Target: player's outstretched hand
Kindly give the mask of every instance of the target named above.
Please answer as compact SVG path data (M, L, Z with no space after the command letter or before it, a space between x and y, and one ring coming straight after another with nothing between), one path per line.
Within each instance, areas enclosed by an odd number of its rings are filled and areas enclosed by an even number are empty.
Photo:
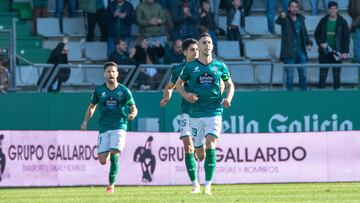
M162 107L164 107L168 104L169 100L170 99L167 99L163 98L162 100L161 98L160 105Z
M197 95L192 93L187 93L186 96L186 98L185 98L188 102L193 103L195 103L198 99Z
M227 99L223 99L222 101L222 105L226 108L229 108L231 106L231 102Z
M86 130L87 126L87 123L83 122L81 126L81 130Z

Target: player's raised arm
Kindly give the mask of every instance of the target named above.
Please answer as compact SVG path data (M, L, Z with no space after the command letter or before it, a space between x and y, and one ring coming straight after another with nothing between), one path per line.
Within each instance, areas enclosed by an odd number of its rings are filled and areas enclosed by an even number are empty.
M138 110L135 104L134 105L130 105L129 108L130 108L130 112L128 116L128 120L130 120L130 121L134 119L137 115L138 114Z
M176 88L177 90L183 98L186 98L184 99L191 103L195 103L198 99L197 95L195 94L186 92L184 87L185 81L184 81L179 77L176 83Z
M90 120L94 113L96 109L96 104L92 104L92 102L88 107L86 112L85 115L84 119L81 126L81 130L86 130L88 121Z
M225 87L228 91L227 92L227 96L223 101L222 103L225 108L227 108L231 106L231 102L234 94L234 85L230 77L227 81L224 81Z
M170 81L166 86L164 90L163 97L160 102L160 106L165 107L168 103L171 98L173 91L175 87L175 84Z

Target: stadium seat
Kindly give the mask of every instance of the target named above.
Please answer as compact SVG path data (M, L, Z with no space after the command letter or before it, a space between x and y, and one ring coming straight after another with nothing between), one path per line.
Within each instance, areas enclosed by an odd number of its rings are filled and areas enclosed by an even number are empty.
M103 69L101 68L85 68L87 69L83 69L84 75L86 80L83 82L86 82L95 85L99 85L104 83Z
M19 86L25 86L36 85L38 79L41 72L41 69L31 66L17 66L16 77L16 85Z
M341 83L346 84L358 84L359 82L359 68L357 67L345 67L341 69Z
M20 57L22 57L29 61L33 63L46 63L50 55L51 50L47 49L22 49L17 51Z
M217 52L218 56L225 60L238 60L242 59L240 53L239 41L218 41L217 48Z
M309 34L313 34L317 26L320 21L320 18L321 20L322 16L306 16L305 19L305 25Z
M274 63L273 72L272 84L283 84L283 65L280 63Z
M218 16L218 27L222 29L226 32L227 32L227 17L225 16Z
M259 82L255 80L255 75L253 66L248 62L228 62L227 65L232 79L234 83L240 85L256 84Z
M69 51L68 56L68 60L71 61L85 61L85 59L82 55L83 52L80 41L70 41L68 44Z
M248 34L253 35L268 35L270 34L267 27L267 20L266 16L249 16L245 17L245 29Z
M42 36L45 37L60 37L64 35L60 32L60 23L58 18L38 18L36 19L37 27L37 33Z
M86 34L85 25L85 21L84 17L79 17L77 18L63 18L63 24L62 22L63 28L63 33L70 36L79 36L84 37Z
M269 60L273 57L270 54L270 48L268 43L264 40L248 40L244 42L245 48L245 57L250 59L253 60Z
M261 84L270 84L271 78L271 69L272 67L271 62L263 62L261 63L254 63L255 79Z
M85 58L89 59L93 61L102 61L107 60L107 43L105 42L86 42L85 45Z

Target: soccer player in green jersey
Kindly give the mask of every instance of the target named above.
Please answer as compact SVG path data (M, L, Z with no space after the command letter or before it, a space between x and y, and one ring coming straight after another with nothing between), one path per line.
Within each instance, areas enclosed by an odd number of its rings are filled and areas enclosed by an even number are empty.
M211 184L215 169L216 161L216 144L221 132L222 118L223 107L227 108L231 106L231 102L234 94L234 86L230 77L229 71L224 63L212 58L213 45L211 37L208 33L205 33L200 36L199 43L199 58L193 61L186 63L176 83L176 87L179 92L190 104L190 125L196 154L199 160L205 159L204 163L205 175L205 188L204 193L208 195L212 195L211 188ZM226 89L228 90L226 98L223 98L221 91L221 80L223 80ZM187 90L183 87L186 82L188 86Z
M110 158L109 184L107 187L106 192L113 193L116 176L118 172L118 159L125 145L127 125L127 120L133 120L136 116L138 112L132 95L128 88L117 82L118 74L117 64L113 62L109 62L104 65L104 75L106 82L96 88L92 96L90 105L88 106L81 128L82 130L86 130L87 124L90 119L93 115L98 104L100 112L99 126L98 149L98 157L101 164L105 165Z
M191 137L191 133L189 123L189 103L184 99L182 99L181 107L180 126L180 139L183 141L185 154L185 164L188 174L193 186L193 189L191 193L199 193L201 192L199 183L196 174L196 161L194 157L194 146ZM195 60L198 56L199 52L197 39L189 38L184 40L182 44L182 49L187 61L178 65L173 68L171 78L164 91L163 99L161 99L160 104L163 108L167 105L172 95L177 80L186 62L187 62ZM185 83L185 89L187 89L187 85Z

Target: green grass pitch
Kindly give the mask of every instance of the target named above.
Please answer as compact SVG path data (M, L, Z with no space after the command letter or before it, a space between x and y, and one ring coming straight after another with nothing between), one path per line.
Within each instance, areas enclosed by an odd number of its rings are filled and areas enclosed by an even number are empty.
M33 202L106 202L119 202L117 203L127 202L131 203L142 202L160 203L164 202L174 203L181 202L210 202L219 203L242 202L246 203L251 202L267 203L268 202L317 202L360 202L360 183L301 183L297 184L251 184L229 185L213 185L213 196L208 196L201 194L189 194L191 186L117 186L114 194L105 194L105 187L77 187L31 188L0 188L0 202L24 202L28 203Z

